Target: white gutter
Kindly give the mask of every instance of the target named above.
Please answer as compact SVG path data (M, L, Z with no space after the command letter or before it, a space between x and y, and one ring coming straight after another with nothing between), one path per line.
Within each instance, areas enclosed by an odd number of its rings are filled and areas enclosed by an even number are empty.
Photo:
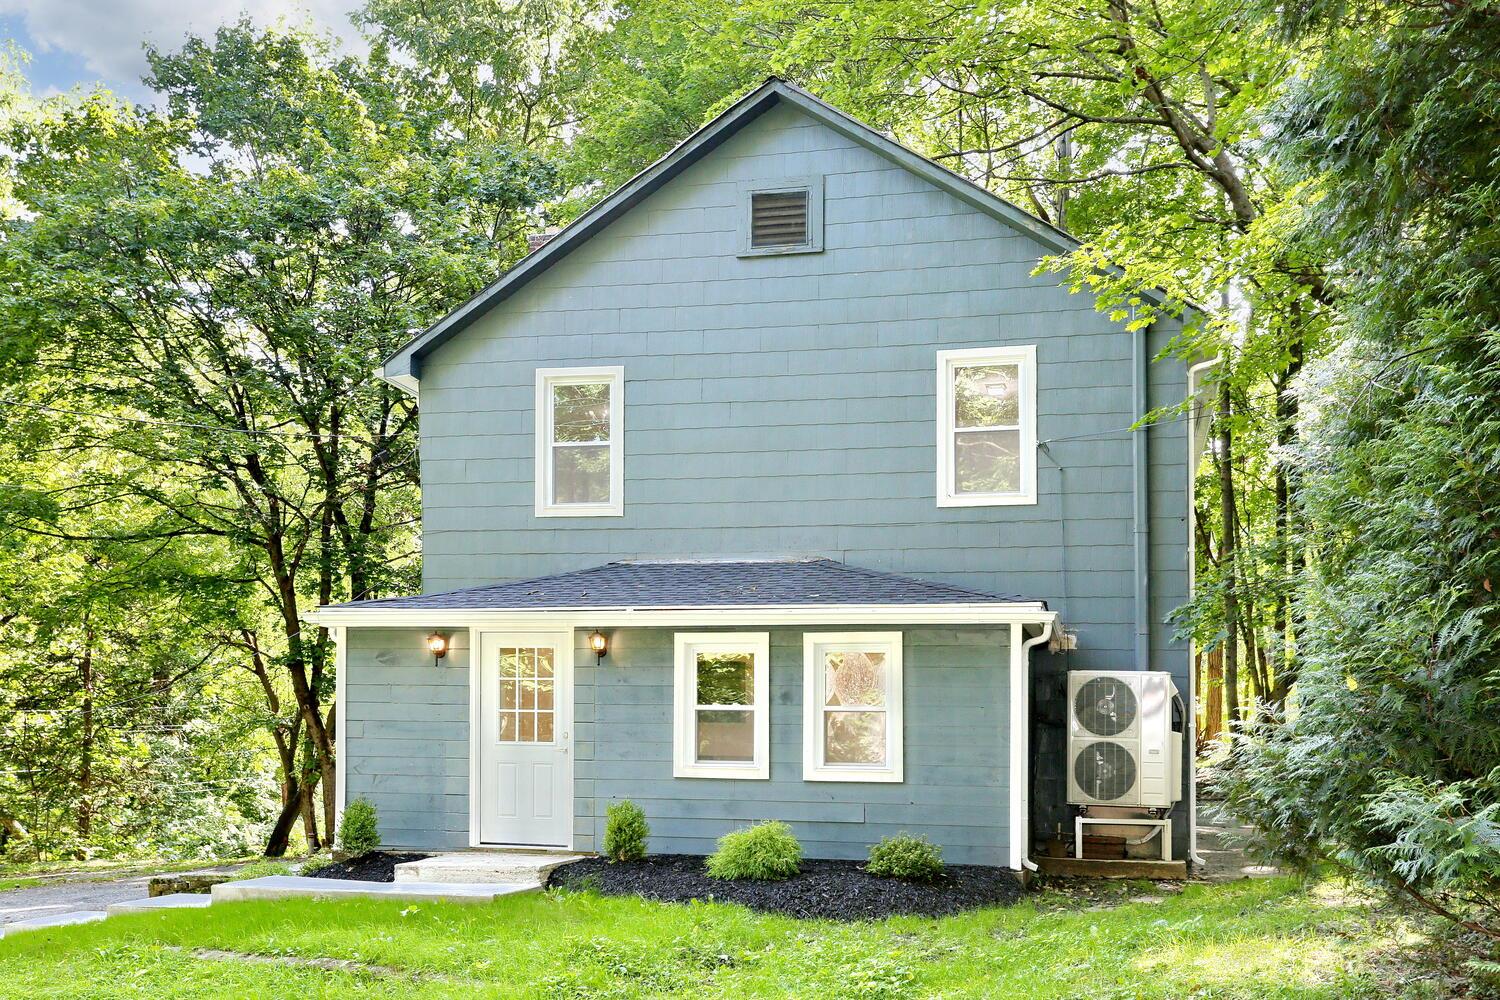
M1030 683L1030 651L1038 644L1049 641L1053 633L1057 616L1054 612L1050 618L1036 620L1043 628L1036 637L1023 641L1023 622L1016 622L1011 625L1010 744L1010 867L1015 870L1037 871L1037 867L1029 858L1030 824L1029 771Z
M595 608L505 609L378 607L324 607L303 614L305 620L323 626L402 627L571 627L578 628L702 626L706 615L717 625L887 624L938 625L993 624L1038 624L1055 620L1058 612L1047 610L1041 602L996 602L990 603L921 604L735 605L697 606L674 608L640 608L624 606L603 606Z
M1185 725L1187 740L1186 753L1188 764L1189 859L1196 865L1207 864L1198 852L1197 833L1196 734L1196 658L1191 639L1189 649L1188 691ZM1187 467L1188 533L1188 595L1190 600L1195 592L1195 549L1196 541L1192 512L1195 508L1195 488L1197 461L1196 404L1190 404L1187 417L1188 459ZM1187 376L1189 398L1196 396L1195 381L1200 372L1220 363L1218 357L1190 366Z

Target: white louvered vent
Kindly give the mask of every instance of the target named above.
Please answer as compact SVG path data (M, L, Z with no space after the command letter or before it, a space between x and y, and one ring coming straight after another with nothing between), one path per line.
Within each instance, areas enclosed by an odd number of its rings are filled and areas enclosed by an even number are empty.
M751 195L751 247L755 249L777 247L805 246L810 242L808 219L809 194L807 190L759 192Z

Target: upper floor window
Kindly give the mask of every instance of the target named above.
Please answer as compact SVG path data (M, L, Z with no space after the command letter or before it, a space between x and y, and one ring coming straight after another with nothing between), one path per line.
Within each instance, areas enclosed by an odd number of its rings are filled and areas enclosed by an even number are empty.
M675 636L674 731L674 777L769 778L769 633L680 633Z
M875 632L871 633L804 633L804 781L827 781L901 782L903 778L902 632Z
M741 188L740 208L742 235L741 256L815 252L822 250L822 179L814 177L745 184Z
M536 516L594 516L623 514L623 367L600 367L594 368L538 369L536 379Z
M937 425L938 429L937 500L938 506L979 506L1036 503L1036 359L1034 346L938 352Z

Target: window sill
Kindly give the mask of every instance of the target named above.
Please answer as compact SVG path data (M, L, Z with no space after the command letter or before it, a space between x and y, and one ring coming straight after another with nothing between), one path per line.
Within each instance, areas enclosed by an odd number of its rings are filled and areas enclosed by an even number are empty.
M985 495L978 494L958 496L938 496L936 506L940 508L953 507L991 507L1036 505L1038 500L1035 494L1007 494Z
M904 779L901 770L879 770L833 769L827 767L809 770L803 774L803 781L849 782L862 783L901 783Z
M535 509L535 517L570 517L575 518L624 516L623 505L591 505L589 506L565 506L539 507Z
M769 780L769 765L734 765L720 766L700 764L680 764L674 765L673 778L702 778L732 780Z

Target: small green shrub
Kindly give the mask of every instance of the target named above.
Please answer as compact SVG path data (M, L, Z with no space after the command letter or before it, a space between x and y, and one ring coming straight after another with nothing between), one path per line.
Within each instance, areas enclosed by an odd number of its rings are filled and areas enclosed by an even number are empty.
M603 846L605 855L612 861L620 862L638 860L645 858L650 830L643 810L631 800L624 800L611 804L607 809L607 821Z
M320 852L309 856L301 865L299 874L306 875L311 875L328 867L335 863L330 854Z
M729 833L718 840L718 849L707 861L707 875L720 879L780 880L798 874L802 852L800 845L787 824L777 821L768 821Z
M358 857L376 849L382 844L378 831L376 809L368 799L361 797L349 802L343 813L338 834L339 847L351 857Z
M940 848L925 838L902 834L884 839L870 849L866 869L870 873L878 876L923 881L930 881L942 875L944 868Z
M229 880L234 881L246 880L264 877L290 875L294 874L293 866L289 863L281 860L263 859L248 864L233 875Z

